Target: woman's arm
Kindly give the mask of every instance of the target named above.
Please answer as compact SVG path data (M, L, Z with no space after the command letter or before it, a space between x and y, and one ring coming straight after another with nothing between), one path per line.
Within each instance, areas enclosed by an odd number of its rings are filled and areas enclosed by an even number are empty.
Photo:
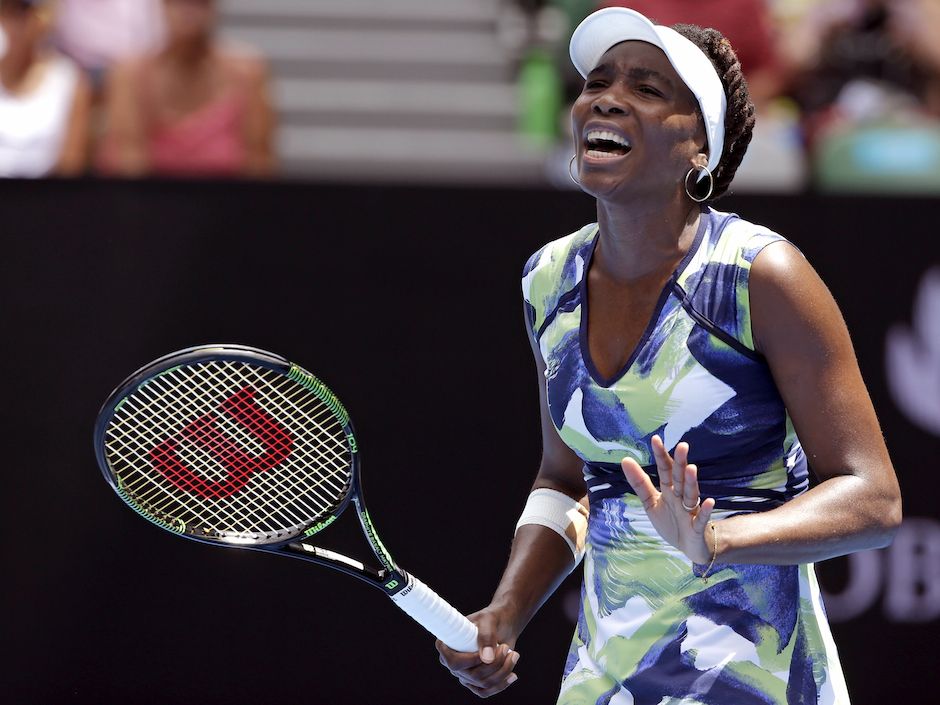
M108 73L106 89L106 132L103 145L103 168L109 173L127 176L143 176L149 172L150 162L147 144L147 126L140 94L141 90L142 60L134 60L114 66Z
M274 144L275 118L270 99L269 75L266 63L263 58L253 56L245 61L247 108L244 129L244 136L246 152L245 176L270 176L275 168Z
M441 661L469 690L482 697L487 697L503 690L516 680L512 670L519 656L512 650L519 635L537 611L574 567L574 560L568 543L555 531L540 525L527 524L520 527L514 539L508 563L490 604L482 610L470 616L479 629L479 653L467 654L452 651L438 641L436 646L441 654ZM549 414L545 386L545 366L538 348L530 336L538 374L543 452L538 474L532 489L547 488L561 492L585 505L587 501L581 461L560 439Z
M767 246L755 259L750 276L751 308L755 346L766 358L808 460L820 483L814 488L777 509L757 515L734 517L720 523L720 559L729 562L792 563L812 562L860 550L888 546L901 521L900 490L867 389L863 381L844 320L830 292L803 256L786 242Z
M64 138L57 163L53 170L53 174L57 176L78 176L85 172L89 155L90 129L91 91L88 80L83 73L79 72L75 88Z
M802 255L786 242L769 245L755 258L750 275L752 329L757 350L764 355L810 464L820 483L794 500L767 512L738 515L711 523L715 533L706 530L714 500L706 499L694 513L680 507L698 505L697 468L687 460L696 450L681 442L671 458L657 437L652 444L660 476L680 497L665 489L661 495L635 461L623 460L625 473L663 537L697 563L707 563L713 558L728 563L792 564L814 562L856 551L887 546L901 522L900 491L871 402L860 373L845 323L828 289Z
M509 561L491 603L513 617L513 632L518 635L545 601L575 566L569 545L556 531L537 524L525 524L519 528L513 543ZM582 461L560 438L550 416L548 408L545 380L545 364L537 347L533 343L538 379L542 444L543 451L538 473L532 489L548 488L563 493L587 507L587 493L583 478Z

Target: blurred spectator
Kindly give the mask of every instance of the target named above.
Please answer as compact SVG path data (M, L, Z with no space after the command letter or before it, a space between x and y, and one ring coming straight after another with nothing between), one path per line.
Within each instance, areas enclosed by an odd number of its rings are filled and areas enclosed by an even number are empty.
M101 87L106 70L117 62L131 57L156 51L162 45L163 23L161 0L57 0L54 40L59 49L78 63L89 74L95 91Z
M4 50L0 59L0 177L38 177L48 175L78 175L84 170L87 159L87 136L90 93L85 79L77 67L68 59L46 48L44 42L52 22L51 3L40 0L0 0L0 25L2 29Z
M166 44L159 52L123 62L110 73L107 86L107 125L100 165L105 172L127 176L158 175L197 176L254 176L270 174L274 166L272 147L274 120L268 97L268 75L266 62L252 51L221 44L215 37L216 0L163 0Z
M936 192L940 187L940 45L940 4L935 0L837 0L812 8L787 48L794 74L792 93L802 109L805 138L813 155L818 184L834 188L927 189Z
M790 41L789 52L795 75L793 93L812 122L814 131L820 122L837 116L827 115L830 111L855 110L840 103L848 90L853 93L860 82L879 89L894 105L905 96L920 110L940 117L940 46L936 40L940 31L940 4L935 0L832 0L810 10L801 26ZM876 100L871 109L881 109Z

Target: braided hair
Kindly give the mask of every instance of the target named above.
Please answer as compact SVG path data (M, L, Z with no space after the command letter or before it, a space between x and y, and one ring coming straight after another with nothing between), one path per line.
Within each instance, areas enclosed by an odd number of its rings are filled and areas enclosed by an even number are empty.
M689 24L674 24L672 28L700 48L712 62L724 88L727 100L724 146L720 160L713 175L714 188L708 202L715 201L726 193L750 143L755 122L755 107L750 98L746 80L742 71L741 65L727 38L717 30Z

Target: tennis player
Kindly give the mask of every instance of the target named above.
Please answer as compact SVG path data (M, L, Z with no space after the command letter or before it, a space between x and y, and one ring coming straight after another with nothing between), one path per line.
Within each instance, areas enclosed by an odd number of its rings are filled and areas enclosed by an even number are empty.
M812 562L888 544L902 519L899 488L843 319L830 293L800 252L780 235L709 205L726 192L751 138L755 115L738 59L720 32L689 25L657 26L635 11L617 7L590 15L571 36L570 56L586 83L571 112L577 153L571 164L583 190L597 198L597 223L543 246L525 265L522 285L526 320L538 371L544 453L533 490L519 520L509 562L489 606L470 617L479 626L479 653L459 654L437 642L443 664L480 697L497 693L515 681L516 641L535 611L585 555L581 610L562 678L558 704L759 703L848 703L847 689L820 598ZM810 464L818 481L810 488Z

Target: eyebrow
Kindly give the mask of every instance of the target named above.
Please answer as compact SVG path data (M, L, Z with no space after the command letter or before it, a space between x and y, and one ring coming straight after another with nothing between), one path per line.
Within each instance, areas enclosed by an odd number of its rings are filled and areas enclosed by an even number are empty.
M632 79L638 80L647 79L656 79L664 82L671 86L673 82L668 76L652 69L641 67L634 67L628 70L627 75ZM608 62L597 65L588 75L588 78L596 73L604 73L612 71L614 67Z

